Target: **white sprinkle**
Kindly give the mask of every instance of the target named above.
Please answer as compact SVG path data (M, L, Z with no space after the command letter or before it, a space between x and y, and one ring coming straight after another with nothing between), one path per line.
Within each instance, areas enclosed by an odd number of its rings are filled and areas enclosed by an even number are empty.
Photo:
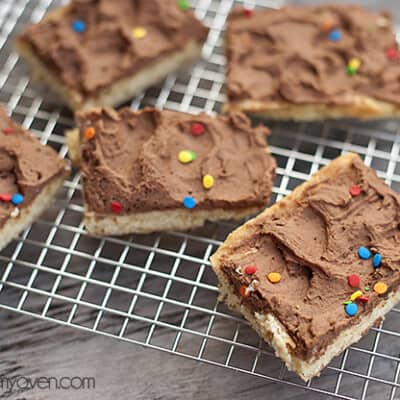
M18 207L15 207L12 211L10 215L12 217L10 218L14 218L18 217L19 213L20 215L20 211Z
M243 273L241 269L239 268L241 267L237 267L235 270L235 272L239 275L243 275Z
M382 16L379 16L376 21L377 26L383 28L383 27L387 27L389 24L389 23L388 19Z

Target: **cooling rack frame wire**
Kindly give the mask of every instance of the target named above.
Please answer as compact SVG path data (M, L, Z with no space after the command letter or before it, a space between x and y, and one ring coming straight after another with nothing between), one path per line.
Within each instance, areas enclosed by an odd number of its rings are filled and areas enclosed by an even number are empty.
M73 171L55 205L0 254L0 308L95 333L236 370L301 390L308 399L312 391L320 398L364 399L377 398L394 400L400 396L399 382L400 368L399 346L400 330L400 309L396 308L361 341L348 349L325 370L321 377L305 383L284 368L283 364L251 329L242 318L217 302L216 280L211 271L209 257L235 225L226 222L209 224L204 228L188 233L171 232L151 235L119 238L89 238L81 222L82 204L79 171ZM371 124L339 121L315 124L271 124L274 133L269 140L278 165L273 201L278 200L339 154L349 151L360 153L367 165L373 166L387 183L400 190L400 127L398 122L390 121ZM25 23L39 21L49 7L60 4L51 0L0 0L0 99L11 115L65 157L67 152L62 132L73 125L71 114L59 106L56 99L32 84L26 68L12 49L13 38ZM219 112L223 100L224 80L222 38L227 11L233 6L244 2L229 0L195 0L195 12L211 29L204 51L204 60L189 69L169 76L160 86L150 89L134 100L131 107L137 108L148 105L197 113L204 110L212 113ZM280 0L246 2L247 6L276 7L283 5Z

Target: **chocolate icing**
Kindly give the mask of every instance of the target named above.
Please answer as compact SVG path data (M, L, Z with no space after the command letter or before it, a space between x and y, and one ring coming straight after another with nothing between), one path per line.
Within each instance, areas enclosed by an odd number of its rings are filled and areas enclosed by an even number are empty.
M269 132L264 126L252 128L248 119L241 112L225 116L213 117L203 114L197 116L173 111L147 109L137 112L125 108L118 113L110 109L97 110L77 113L77 122L81 132L81 168L84 186L84 194L87 208L100 214L110 214L110 202L117 201L123 205L123 213L183 208L182 202L184 197L190 195L197 201L196 209L235 207L243 208L266 205L272 188L275 166L275 162L268 152L265 138ZM188 164L183 164L178 161L178 153L182 150L193 150L196 154L196 160ZM202 175L211 174L215 180L214 186L208 191L202 187ZM206 131L200 136L191 135L191 127L193 123L202 123ZM86 127L94 127L96 132L94 138L90 140L85 139L84 132Z
M29 206L45 185L54 178L66 172L67 165L66 161L62 160L52 148L42 145L37 138L10 119L3 108L0 106L0 194L10 194L21 193L24 197L24 201L17 207L21 209ZM0 201L0 226L4 225L10 217L11 212L15 208L12 203ZM2 130L11 128L11 132L7 134Z
M352 101L353 95L364 95L389 102L400 104L400 60L389 60L386 55L386 51L391 48L398 48L391 25L389 14L372 12L358 6L346 5L326 5L324 6L290 6L277 10L268 10L256 11L250 17L246 16L242 9L235 9L229 17L227 33L227 56L228 60L227 81L228 98L230 102L249 100L268 102L286 102L299 104L318 103L344 105ZM320 29L326 19L331 19L334 23L334 29L340 29L343 38L335 43L328 38L329 33ZM361 59L361 67L353 77L348 74L346 68L350 59L355 58ZM382 21L387 21L387 26L382 26Z
M63 11L61 16L48 18L38 24L28 27L22 35L23 40L30 44L37 55L50 69L55 71L65 85L87 97L91 96L118 80L129 76L173 52L182 50L189 41L194 40L203 43L209 31L196 19L191 11L179 9L178 0L75 0ZM71 26L76 19L86 22L86 30L82 33L75 32ZM145 28L148 34L140 39L135 39L132 34L133 29L139 27Z
M283 212L279 210L268 216L261 216L254 223L254 232L241 242L230 249L230 253L221 260L224 272L239 294L240 285L248 286L254 279L256 291L242 301L254 311L272 312L285 327L296 345L294 352L306 360L322 351L345 328L357 323L382 302L386 296L380 296L371 289L377 281L382 281L389 286L388 294L400 285L400 196L390 189L376 175L374 171L366 167L359 158L355 158L352 166L332 179L327 179L308 188L302 198L296 202L296 206ZM351 294L357 290L349 286L347 279L350 274L358 274L361 278L360 288L370 287L371 291L365 293L369 298L368 304L358 303L359 311L355 317L347 317L342 302L348 300ZM371 260L361 260L356 252L360 246L365 246L382 255L382 266L374 270ZM265 276L270 272L279 272L282 276L281 283L271 284ZM349 195L349 187L354 184L360 185L363 191L357 198ZM241 273L246 265L257 265L257 272L251 276Z

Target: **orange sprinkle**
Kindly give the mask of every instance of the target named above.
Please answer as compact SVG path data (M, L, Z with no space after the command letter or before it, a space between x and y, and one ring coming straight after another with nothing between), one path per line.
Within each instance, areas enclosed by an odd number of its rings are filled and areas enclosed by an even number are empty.
M241 286L239 290L240 293L242 297L246 298L250 296L250 291L248 291L246 286Z
M85 129L84 134L85 138L88 140L90 140L94 138L95 134L95 129L93 127L89 127Z
M272 283L277 283L281 281L281 274L276 272L272 272L267 275L268 280Z
M321 30L324 30L322 31L327 32L331 30L334 26L334 22L332 18L326 18L321 25Z
M374 291L378 294L384 294L386 293L388 289L387 285L383 282L377 282L374 286Z

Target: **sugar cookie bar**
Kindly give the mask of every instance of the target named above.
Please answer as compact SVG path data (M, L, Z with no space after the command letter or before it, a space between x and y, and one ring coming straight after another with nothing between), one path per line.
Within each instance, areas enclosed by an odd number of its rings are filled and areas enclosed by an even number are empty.
M129 233L143 233L166 230L184 230L202 226L206 220L239 219L258 211L267 205L271 191L275 170L275 162L268 149L266 139L269 132L264 126L252 127L245 114L235 113L229 116L212 117L205 114L194 115L164 110L146 109L139 111L124 108L119 112L106 108L77 113L78 129L67 134L71 158L76 163L80 163L82 175L85 206L84 222L89 233L97 235L121 235Z
M28 27L17 40L17 50L32 67L33 73L58 93L65 103L75 110L88 108L94 106L114 106L129 100L144 89L158 82L170 73L200 57L202 46L207 37L208 30L200 21L195 18L186 1L178 0L123 0L118 2L93 0L73 0L69 5L51 12L39 23Z
M400 300L400 196L379 179L373 170L365 166L357 155L349 153L336 159L316 173L311 179L294 190L291 194L233 232L211 258L212 266L218 277L221 296L229 306L243 315L264 340L270 344L289 369L295 371L304 381L319 375L321 371L333 358L359 339Z

